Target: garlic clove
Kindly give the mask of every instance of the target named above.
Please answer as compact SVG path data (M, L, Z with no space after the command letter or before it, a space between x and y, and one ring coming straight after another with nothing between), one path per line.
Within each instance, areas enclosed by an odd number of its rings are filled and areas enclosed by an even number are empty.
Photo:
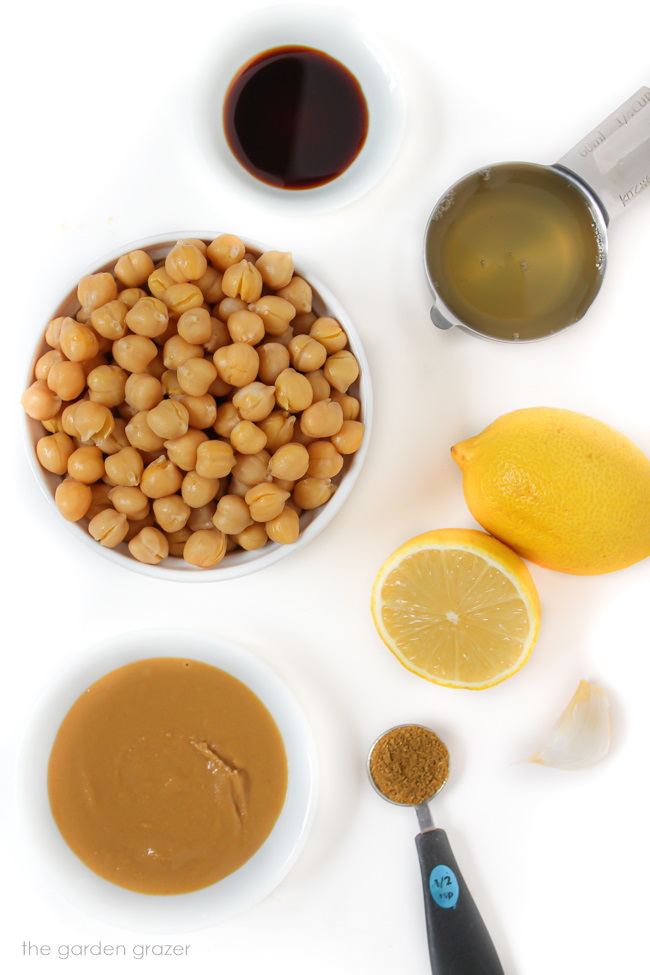
M572 770L584 768L594 765L606 755L609 749L612 731L608 700L604 690L582 679L574 695L558 720L554 729L545 746L527 761L563 770Z

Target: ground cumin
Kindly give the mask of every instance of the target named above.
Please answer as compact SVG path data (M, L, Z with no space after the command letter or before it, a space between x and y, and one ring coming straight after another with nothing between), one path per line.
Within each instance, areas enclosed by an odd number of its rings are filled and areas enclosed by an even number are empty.
M369 762L370 775L378 789L387 799L400 804L415 805L425 802L433 796L447 779L449 768L448 750L443 742L427 728L417 725L403 725L388 731L377 741L372 750Z

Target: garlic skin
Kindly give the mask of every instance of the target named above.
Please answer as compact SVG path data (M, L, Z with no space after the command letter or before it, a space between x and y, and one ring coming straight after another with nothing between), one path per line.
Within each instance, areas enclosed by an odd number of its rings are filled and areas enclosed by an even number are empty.
M610 747L612 731L608 700L604 690L582 679L573 697L559 718L553 731L545 746L527 761L563 770L576 770L594 765L606 755Z

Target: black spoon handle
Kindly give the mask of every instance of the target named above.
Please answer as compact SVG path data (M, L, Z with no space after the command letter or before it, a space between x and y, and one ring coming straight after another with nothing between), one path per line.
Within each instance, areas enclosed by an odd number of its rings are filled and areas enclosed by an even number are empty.
M504 975L502 967L487 929L458 867L446 834L443 829L433 829L417 834L416 841L423 883L427 932L432 975Z

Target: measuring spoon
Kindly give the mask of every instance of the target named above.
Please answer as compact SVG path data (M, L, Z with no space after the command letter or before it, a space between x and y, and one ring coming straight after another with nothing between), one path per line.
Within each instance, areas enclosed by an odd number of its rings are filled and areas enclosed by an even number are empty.
M650 184L650 87L638 91L551 167L523 162L500 163L476 170L452 185L436 204L427 224L425 239L425 267L434 302L430 315L435 326L445 330L455 325L476 335L502 341L528 342L544 338L570 327L582 318L599 292L606 266L608 223L627 209Z
M503 975L503 970L490 936L460 871L445 832L434 826L428 804L446 783L449 769L447 747L428 729L418 725L402 725L389 729L371 745L367 761L367 773L374 790L387 801L397 805L410 805L415 808L420 829L415 839L422 877L427 934L432 975ZM373 776L373 757L394 733L404 729L419 729L427 733L433 746L438 749L441 744L446 758L442 771L444 776L433 793L417 802L400 802L391 798L382 790ZM397 769L397 757L393 765Z

